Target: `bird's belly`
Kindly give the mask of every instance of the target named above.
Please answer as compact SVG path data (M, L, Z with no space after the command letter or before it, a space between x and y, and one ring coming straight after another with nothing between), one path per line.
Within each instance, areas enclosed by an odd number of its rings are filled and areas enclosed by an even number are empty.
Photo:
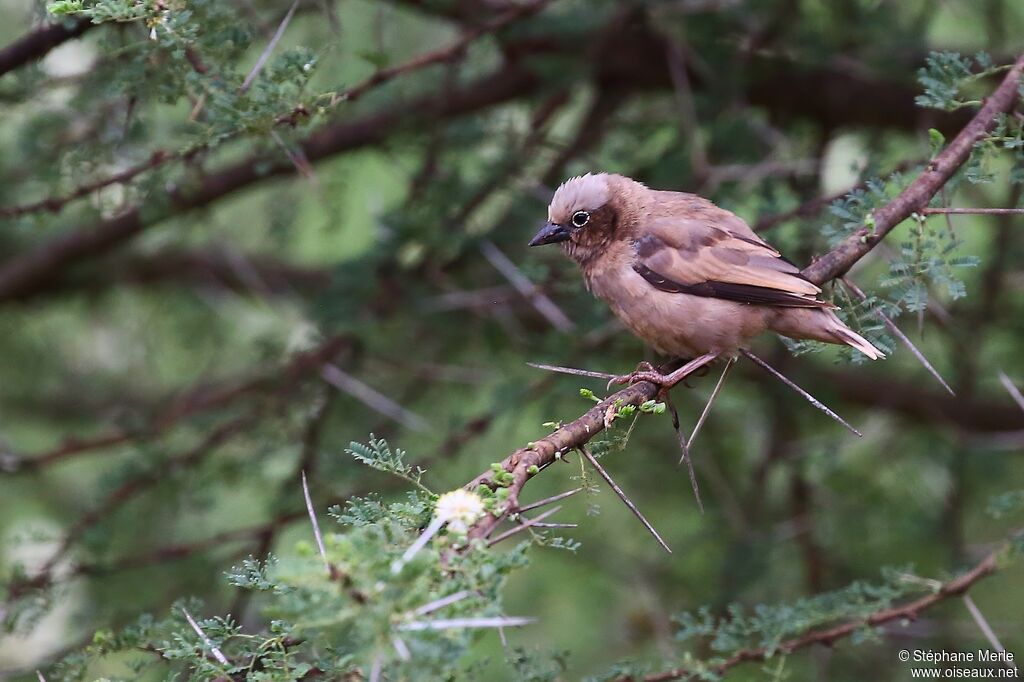
M630 269L626 275L614 278L595 278L590 282L593 292L607 303L617 317L634 333L661 353L681 357L691 357L709 352L734 353L750 339L766 330L770 308L719 299L659 291Z

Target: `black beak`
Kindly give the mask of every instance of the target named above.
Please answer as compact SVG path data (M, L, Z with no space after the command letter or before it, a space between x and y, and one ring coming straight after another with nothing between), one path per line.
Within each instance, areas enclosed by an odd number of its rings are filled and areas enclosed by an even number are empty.
M570 238L570 234L569 230L562 226L551 222L546 222L529 243L531 247L565 241Z

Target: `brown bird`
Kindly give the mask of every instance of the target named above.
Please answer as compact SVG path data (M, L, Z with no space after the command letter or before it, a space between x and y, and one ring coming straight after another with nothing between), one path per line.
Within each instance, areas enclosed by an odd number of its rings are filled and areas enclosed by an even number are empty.
M666 385L719 356L734 358L757 335L769 330L788 337L849 345L874 360L885 354L849 328L834 313L835 305L819 299L820 288L800 275L800 270L760 237L741 218L694 194L654 190L625 176L603 173L571 178L556 189L548 210L548 220L528 245L560 243L565 253L580 265L588 289L607 303L618 318L635 334L663 354L697 360L666 377L649 371L631 375Z

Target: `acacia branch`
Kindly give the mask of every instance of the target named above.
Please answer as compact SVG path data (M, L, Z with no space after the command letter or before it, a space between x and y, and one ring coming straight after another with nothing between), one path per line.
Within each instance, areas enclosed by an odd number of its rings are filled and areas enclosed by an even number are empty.
M801 272L807 279L819 285L844 274L882 240L895 227L914 213L923 211L931 199L969 158L974 145L994 128L999 114L1009 112L1017 101L1021 74L1024 69L1024 55L1021 55L996 89L971 120L944 150L935 157L921 175L893 200L873 213L873 228L862 227L829 253L818 259Z
M0 264L0 301L22 300L46 287L56 274L80 262L109 252L165 219L205 207L231 194L275 177L295 173L294 165L287 159L261 153L206 176L186 181L170 190L163 205L136 206L113 218L100 221L89 227L64 233ZM420 97L352 121L325 126L301 141L298 146L307 159L312 162L381 142L399 129L422 128L442 120L458 117L531 92L538 84L538 78L513 61L492 74L470 83L459 89Z
M879 610L865 618L855 619L830 628L811 631L783 642L773 649L762 647L740 650L710 670L716 675L721 675L730 669L744 662L764 661L777 653L788 655L798 650L817 644L828 646L867 627L878 627L894 621L914 620L924 611L949 598L963 595L979 581L996 572L999 558L1005 547L1001 547L986 556L967 572L945 583L933 593L899 606ZM685 680L704 679L697 671L686 668L677 668L671 670L642 677L643 682L667 682L671 680ZM618 682L636 682L637 678L630 676L619 678Z
M908 188L874 214L875 226L872 233L862 229L802 271L804 276L818 284L842 275L885 237L896 225L916 211L920 211L968 158L975 143L994 127L997 114L1009 111L1017 101L1019 84L1024 62L1022 54L994 93L950 144ZM581 416L527 447L515 451L502 462L502 467L513 476L507 500L507 509L514 512L519 508L519 496L527 481L556 460L556 456L579 448L587 443L605 428L608 415L625 405L635 406L656 396L659 390L653 383L639 382L606 398ZM488 513L469 532L471 538L485 538L501 520L500 516ZM466 487L472 489L482 485L495 488L492 472L487 471L473 479Z

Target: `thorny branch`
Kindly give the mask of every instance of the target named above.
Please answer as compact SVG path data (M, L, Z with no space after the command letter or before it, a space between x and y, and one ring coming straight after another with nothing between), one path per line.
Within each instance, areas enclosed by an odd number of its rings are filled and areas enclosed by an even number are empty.
M845 274L851 266L866 255L898 224L915 212L923 210L929 201L967 160L975 143L994 127L998 113L1009 112L1016 103L1024 60L1022 54L995 91L947 148L936 157L919 177L897 197L874 213L873 229L863 228L803 270L804 276L816 283L820 284ZM520 494L527 481L555 461L556 457L585 445L605 428L608 412L625 406L636 406L657 396L659 388L652 383L641 381L606 398L582 415L529 446L515 451L502 462L502 467L513 476L507 500L507 511L515 512L519 507ZM470 538L487 537L501 520L501 515L487 514L470 529ZM473 489L481 485L496 486L489 471L481 474L467 484L466 488Z
M812 631L780 643L774 651L762 647L745 649L735 653L711 671L718 676L744 662L765 661L776 652L787 654L817 644L828 646L867 627L878 627L894 621L914 620L924 611L947 599L964 594L979 581L993 574L998 568L998 560L1005 547L1001 547L986 556L967 572L945 583L933 593L899 606L880 610L865 618L853 620L825 629ZM617 682L666 682L672 680L684 680L703 679L695 670L683 668L677 668L660 673L648 675L642 678L626 677L619 678Z

